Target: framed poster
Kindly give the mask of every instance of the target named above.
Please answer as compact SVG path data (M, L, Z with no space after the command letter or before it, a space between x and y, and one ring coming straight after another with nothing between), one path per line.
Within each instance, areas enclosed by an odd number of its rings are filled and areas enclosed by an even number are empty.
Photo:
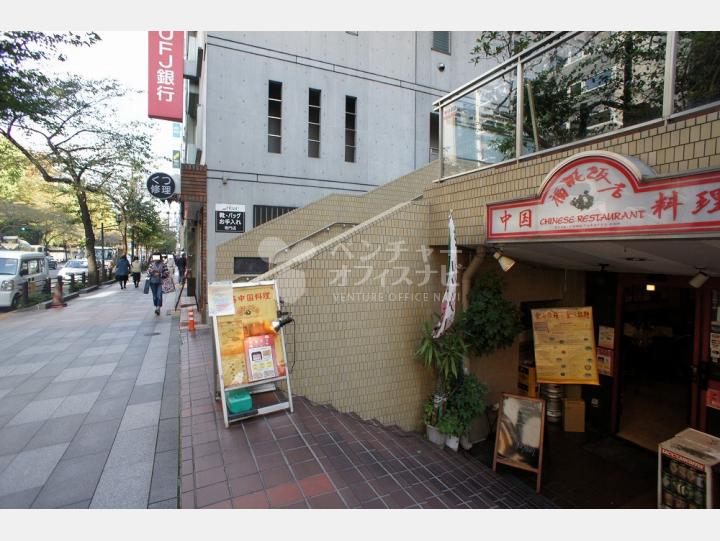
M218 379L225 417L226 428L228 424L228 415L225 392L281 381L286 381L288 398L287 402L259 409L256 414L262 414L281 409L292 409L292 402L289 377L286 365L286 355L282 330L276 332L272 326L272 322L277 319L278 303L278 295L275 282L270 281L231 284L232 308L224 315L213 315L213 321ZM221 284L217 305L223 306L227 291L224 284Z
M593 323L592 307L579 307L577 308L552 308L532 310L532 318L537 378L538 383L571 384L590 384L599 385Z
M614 328L600 325L598 329L598 347L609 349L614 349Z
M597 365L598 373L602 375L611 376L614 374L612 372L613 368L613 360L614 350L601 347L597 347Z
M545 412L545 401L541 398L532 398L503 392L498 416L493 464L495 471L498 463L537 473L536 491L540 493Z

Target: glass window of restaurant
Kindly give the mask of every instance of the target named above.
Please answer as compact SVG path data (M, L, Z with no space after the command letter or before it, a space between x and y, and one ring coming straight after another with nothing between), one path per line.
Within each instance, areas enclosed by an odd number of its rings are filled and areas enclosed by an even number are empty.
M505 74L478 83L452 101L442 103L442 177L446 177L662 118L664 109L672 114L720 102L720 64L715 57L720 46L720 32L569 32L552 43L529 50L500 68ZM668 58L673 51L668 46L669 35L677 37L674 58ZM517 64L521 64L522 92L517 94ZM674 69L674 85L671 89L666 70ZM672 105L663 109L665 95L674 97ZM522 125L517 126L518 106L522 111Z

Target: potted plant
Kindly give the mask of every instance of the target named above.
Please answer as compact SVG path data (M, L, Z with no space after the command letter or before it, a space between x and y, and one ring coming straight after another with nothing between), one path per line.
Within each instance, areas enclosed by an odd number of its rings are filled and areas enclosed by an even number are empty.
M430 394L423 408L424 414L423 420L426 426L426 435L429 441L437 445L442 446L445 442L445 436L438 431L437 424L442 412L442 403L438 404L436 402L436 395Z
M453 326L437 339L432 336L432 329L427 322L422 325L422 339L416 355L422 364L434 371L436 378L436 389L434 394L429 397L424 407L424 418L427 436L429 440L442 445L443 436L437 433L438 424L444 415L444 409L447 393L453 388L461 370L463 359L468 350L460 333Z
M437 429L446 436L445 445L454 451L458 451L459 439L463 429L461 421L457 411L453 409L448 408L438 423Z
M484 398L487 393L487 388L483 383L482 385L473 374L463 376L460 382L450 395L448 399L448 409L452 409L457 416L461 429L460 433L461 437L461 443L464 449L469 450L471 446L468 435L470 427L476 418L485 411L486 404Z

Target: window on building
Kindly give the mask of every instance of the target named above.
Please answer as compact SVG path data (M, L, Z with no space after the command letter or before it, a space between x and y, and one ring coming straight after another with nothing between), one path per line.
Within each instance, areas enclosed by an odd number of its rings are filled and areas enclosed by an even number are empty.
M296 209L296 207L270 206L266 205L253 205L253 227L256 227Z
M431 162L439 157L439 113L435 112L430 112L429 139L429 161Z
M356 127L357 105L357 97L346 96L345 127L345 161L353 164L356 160Z
M439 52L450 55L450 31L433 31L432 34L433 41L432 42L432 49Z
M234 261L233 270L234 274L256 276L264 273L269 270L268 258L254 257L234 257Z
M321 102L321 90L311 88L309 91L308 116L308 157L320 158L320 124Z
M281 153L281 143L282 139L281 134L282 110L282 82L269 81L268 106L268 152L275 153Z

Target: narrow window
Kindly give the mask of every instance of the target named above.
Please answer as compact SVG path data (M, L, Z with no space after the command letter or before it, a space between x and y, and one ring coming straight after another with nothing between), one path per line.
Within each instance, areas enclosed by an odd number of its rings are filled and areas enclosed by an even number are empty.
M257 227L262 224L274 219L295 209L297 207L268 206L269 205L253 205L253 227Z
M320 130L321 90L310 88L309 93L308 122L308 157L320 158Z
M281 154L281 133L282 111L282 82L269 81L268 108L268 152Z
M357 109L356 111L357 97L346 96L345 127L345 161L353 163L356 161L356 121Z
M439 144L439 113L435 112L431 112L430 115L429 138L429 161L431 162L438 158Z
M433 31L432 34L433 41L432 44L432 49L436 51L444 53L450 55L450 31Z

